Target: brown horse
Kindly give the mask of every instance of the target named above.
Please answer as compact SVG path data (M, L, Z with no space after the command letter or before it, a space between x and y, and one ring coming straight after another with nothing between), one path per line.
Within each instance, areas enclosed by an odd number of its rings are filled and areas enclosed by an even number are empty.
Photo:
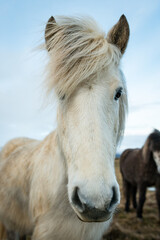
M125 205L125 209L128 213L130 204L130 196L132 195L133 208L137 208L137 217L142 219L143 206L146 198L145 198L147 187L156 186L156 197L158 205L159 211L159 220L160 218L160 162L160 131L154 130L148 137L144 145L141 149L128 149L123 152L120 158L120 169L122 176L123 180L123 184L125 195L126 201ZM136 198L137 188L139 192L139 200L137 205Z

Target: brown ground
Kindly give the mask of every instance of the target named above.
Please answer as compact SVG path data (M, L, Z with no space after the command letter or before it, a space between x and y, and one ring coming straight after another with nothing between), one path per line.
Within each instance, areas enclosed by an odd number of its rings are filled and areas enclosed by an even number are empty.
M131 211L127 214L124 210L124 199L122 187L122 180L121 175L119 169L119 160L116 160L116 173L118 181L120 185L121 195L121 202L119 206L119 208L115 216L114 217L113 222L107 234L104 238L106 240L142 240L160 240L160 224L158 221L158 210L155 197L155 192L148 191L147 193L146 200L144 207L143 216L143 220L138 220L136 217L136 212L131 207ZM0 229L0 233L4 236L3 230L4 229ZM0 240L5 238L0 236ZM29 236L27 240L30 240Z
M116 160L116 173L118 181L120 185L121 195L121 202L119 206L119 209L117 213L114 217L113 222L110 228L108 233L104 239L111 240L139 240L143 239L148 240L160 240L160 224L158 221L158 208L156 202L155 196L155 192L147 191L146 201L144 206L143 213L143 220L140 220L136 218L136 213L132 206L130 212L128 213L127 214L124 210L124 199L122 187L122 180L121 175L119 169L119 160Z

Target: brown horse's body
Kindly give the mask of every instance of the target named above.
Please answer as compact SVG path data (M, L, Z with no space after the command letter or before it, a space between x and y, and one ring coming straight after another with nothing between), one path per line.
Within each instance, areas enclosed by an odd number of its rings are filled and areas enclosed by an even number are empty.
M138 209L137 210L137 217L141 218L142 216L142 211L145 200L145 198L147 187L154 186L156 186L156 193L157 201L159 208L159 212L160 210L160 174L158 174L157 167L153 157L153 152L155 151L159 151L160 149L160 134L157 130L150 134L146 141L144 145L141 149L128 149L123 152L120 158L120 168L123 180L123 183L126 200L125 207L125 211L129 211L130 200L130 196L132 195L133 207ZM136 197L137 189L139 192L139 200L137 205Z

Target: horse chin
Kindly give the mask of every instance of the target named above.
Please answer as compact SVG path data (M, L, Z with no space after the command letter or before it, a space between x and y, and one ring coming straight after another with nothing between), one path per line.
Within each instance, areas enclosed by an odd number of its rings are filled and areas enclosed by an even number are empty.
M85 222L91 222L89 223L94 222L105 222L110 220L112 216L110 213L107 217L103 218L96 218L92 219L85 216L80 215L76 213L77 216L80 221Z

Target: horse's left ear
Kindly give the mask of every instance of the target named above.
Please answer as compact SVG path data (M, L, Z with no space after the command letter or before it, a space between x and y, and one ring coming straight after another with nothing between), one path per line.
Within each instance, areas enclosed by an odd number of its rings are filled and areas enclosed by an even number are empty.
M129 38L130 31L129 29L129 25L127 20L125 16L126 15L122 15L116 25L115 24L109 32L107 36L107 41L112 44L116 45L120 50L122 54L124 53L127 46L127 45Z
M47 50L50 51L51 49L51 40L53 36L53 31L52 31L56 24L55 18L52 16L51 16L48 21L46 25L45 32L45 41Z

